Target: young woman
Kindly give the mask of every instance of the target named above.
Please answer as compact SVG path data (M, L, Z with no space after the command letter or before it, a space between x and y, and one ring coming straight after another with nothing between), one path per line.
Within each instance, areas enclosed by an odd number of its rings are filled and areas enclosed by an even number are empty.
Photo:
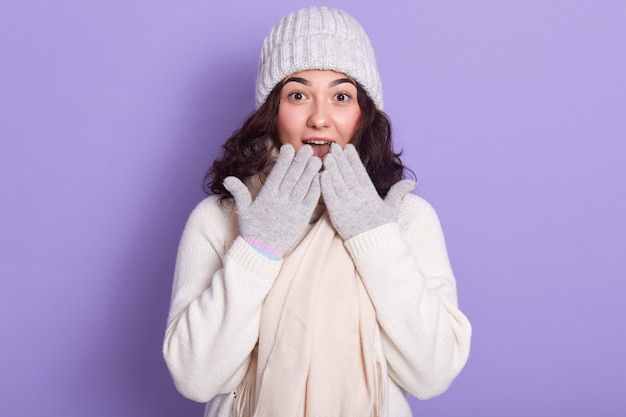
M457 306L455 283L437 215L426 201L410 193L415 183L402 179L406 170L392 146L390 124L383 110L382 91L374 54L365 31L350 15L335 9L312 7L292 13L275 25L263 44L257 83L257 109L225 144L222 157L215 161L205 180L210 194L190 215L180 243L163 354L179 391L188 398L207 403L205 416L258 416L356 417L411 416L407 392L423 399L443 393L463 367L469 354L471 326Z

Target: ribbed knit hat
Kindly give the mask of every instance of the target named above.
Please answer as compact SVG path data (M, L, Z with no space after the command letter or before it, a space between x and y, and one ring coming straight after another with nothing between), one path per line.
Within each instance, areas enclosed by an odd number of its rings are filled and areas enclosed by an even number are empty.
M292 13L282 18L272 29L265 39L260 57L256 87L256 104L258 108L263 104L274 87L286 77L297 72L307 70L332 70L343 73L357 81L365 90L378 109L383 110L382 88L373 50L368 37L361 25L351 16L340 10L324 7L309 7Z

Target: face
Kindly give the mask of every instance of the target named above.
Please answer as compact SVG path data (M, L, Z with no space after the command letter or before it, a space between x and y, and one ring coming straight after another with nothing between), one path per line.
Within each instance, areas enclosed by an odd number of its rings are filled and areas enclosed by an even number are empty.
M342 148L351 141L357 129L361 113L357 98L357 89L355 83L344 74L333 71L321 70L310 70L296 73L286 79L281 92L277 123L278 138L282 144L292 144L297 151L304 144L312 145L316 156L323 158L329 151L331 142L339 144Z

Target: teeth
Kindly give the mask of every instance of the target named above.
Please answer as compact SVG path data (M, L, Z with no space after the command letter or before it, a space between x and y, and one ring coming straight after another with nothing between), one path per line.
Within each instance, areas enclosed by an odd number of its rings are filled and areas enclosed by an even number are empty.
M332 142L328 141L318 140L314 140L312 141L305 141L305 144L318 145L322 145L329 144Z

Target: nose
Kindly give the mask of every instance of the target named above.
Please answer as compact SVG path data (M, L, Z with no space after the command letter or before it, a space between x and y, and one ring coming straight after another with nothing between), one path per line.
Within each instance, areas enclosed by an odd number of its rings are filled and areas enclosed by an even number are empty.
M319 102L319 101L311 105L311 112L307 121L307 126L312 128L321 129L329 126L329 117L328 110L324 104Z

